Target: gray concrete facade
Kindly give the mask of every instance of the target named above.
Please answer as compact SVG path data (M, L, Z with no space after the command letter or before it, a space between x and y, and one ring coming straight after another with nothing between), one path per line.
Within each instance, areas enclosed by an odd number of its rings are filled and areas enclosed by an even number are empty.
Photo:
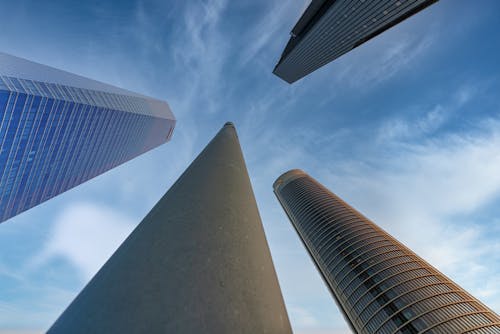
M290 325L236 132L233 123L226 124L94 277L49 330L49 334L68 333L77 334L150 333L291 333Z

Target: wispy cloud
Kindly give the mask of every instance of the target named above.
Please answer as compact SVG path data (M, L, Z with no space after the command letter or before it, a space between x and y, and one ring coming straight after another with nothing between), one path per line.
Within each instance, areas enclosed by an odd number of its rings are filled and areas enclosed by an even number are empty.
M186 3L186 7L183 13L183 29L178 30L179 35L175 37L170 47L175 63L171 65L180 68L179 76L171 78L182 88L179 100L180 112L215 113L219 108L219 97L223 96L225 80L221 77L224 65L229 54L228 49L229 41L222 36L219 27L221 15L226 6L226 0L211 0L198 3ZM196 101L197 105L192 104Z
M334 82L349 86L352 88L363 89L372 88L381 82L385 82L403 71L410 69L413 64L417 61L421 62L423 60L422 56L430 49L436 39L433 33L428 31L418 35L410 32L404 33L393 34L389 36L382 35L364 45L350 52L349 57L342 57L336 61L338 70L333 77Z
M41 252L33 258L28 267L33 270L45 265L54 260L61 259L65 260L77 268L80 273L83 282L88 281L100 268L130 233L137 222L122 214L102 205L90 203L74 203L69 205L58 215L49 239Z
M307 310L303 308L297 307L289 307L288 311L295 324L295 326L300 327L314 327L318 325L318 320Z
M410 141L430 136L440 130L443 125L458 112L460 112L462 107L475 97L477 92L473 85L469 84L460 87L451 95L448 101L440 102L433 106L427 112L425 106L412 106L410 111L401 111L397 116L393 116L382 123L378 130L377 139L380 143L392 143L400 141Z
M451 276L468 289L483 297L490 303L498 299L500 288L493 288L500 277L495 265L500 263L499 241L489 237L488 227L494 225L474 216L500 195L500 156L498 149L500 142L500 123L496 120L485 121L479 130L464 134L448 134L432 140L400 146L398 141L392 143L398 147L389 158L380 156L365 157L365 164L361 165L354 162L345 168L350 173L344 174L332 170L330 175L324 175L333 191L338 193L363 212L440 269ZM493 267L483 265L486 257Z
M296 19L298 4L294 5L281 1L272 0L267 2L262 10L264 14L246 33L243 37L244 42L244 47L239 55L239 60L240 66L255 66L255 64L249 65L249 62L262 59L257 56L266 49L266 57L277 60L281 52L280 48L283 48L285 44L277 43L277 41L282 41L286 43L288 37L288 33L291 29ZM264 61L265 66L269 65L267 61Z
M390 140L395 138L404 139L414 139L422 136L431 134L439 129L446 120L446 110L440 105L436 105L433 109L420 118L413 122L409 122L399 118L391 119L383 124L379 131L378 140L383 141Z
M74 296L74 291L64 289L52 286L36 286L27 282L23 282L18 288L28 292L28 296L24 296L20 294L16 295L7 301L0 300L0 323L2 327L0 330L0 334L28 334L41 333L40 324L46 324L46 326L58 316ZM32 297L37 295L37 298Z

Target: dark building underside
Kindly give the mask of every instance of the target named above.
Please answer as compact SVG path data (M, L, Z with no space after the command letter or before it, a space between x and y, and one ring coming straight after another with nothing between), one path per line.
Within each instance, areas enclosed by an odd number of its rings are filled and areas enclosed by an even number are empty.
M273 73L289 83L294 82L378 35L439 0L362 0L358 1L342 0L313 0L291 31L291 36Z

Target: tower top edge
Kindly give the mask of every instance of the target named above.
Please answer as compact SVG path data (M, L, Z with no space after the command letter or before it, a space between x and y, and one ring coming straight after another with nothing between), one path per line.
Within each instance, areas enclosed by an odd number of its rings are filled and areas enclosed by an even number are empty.
M6 53L0 51L0 75L21 79L38 81L66 86L128 96L142 98L151 101L162 101L162 100L126 89L78 74L47 65Z
M309 175L302 170L300 169L293 169L286 172L279 176L273 184L273 188L275 192L276 192L290 182L300 177L307 176Z

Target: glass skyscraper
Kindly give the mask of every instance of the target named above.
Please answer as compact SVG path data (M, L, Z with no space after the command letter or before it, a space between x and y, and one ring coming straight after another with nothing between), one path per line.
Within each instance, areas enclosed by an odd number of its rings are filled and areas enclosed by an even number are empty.
M16 57L0 53L0 223L24 211L170 140L175 124L175 119L167 103L162 101Z
M273 185L275 193L353 331L357 334L415 334L419 333L434 334L496 334L500 333L500 317L495 313L409 249L302 171L292 170L279 177Z
M435 0L312 0L310 4L291 31L291 36L273 73L289 83L294 82L353 49L437 1Z

